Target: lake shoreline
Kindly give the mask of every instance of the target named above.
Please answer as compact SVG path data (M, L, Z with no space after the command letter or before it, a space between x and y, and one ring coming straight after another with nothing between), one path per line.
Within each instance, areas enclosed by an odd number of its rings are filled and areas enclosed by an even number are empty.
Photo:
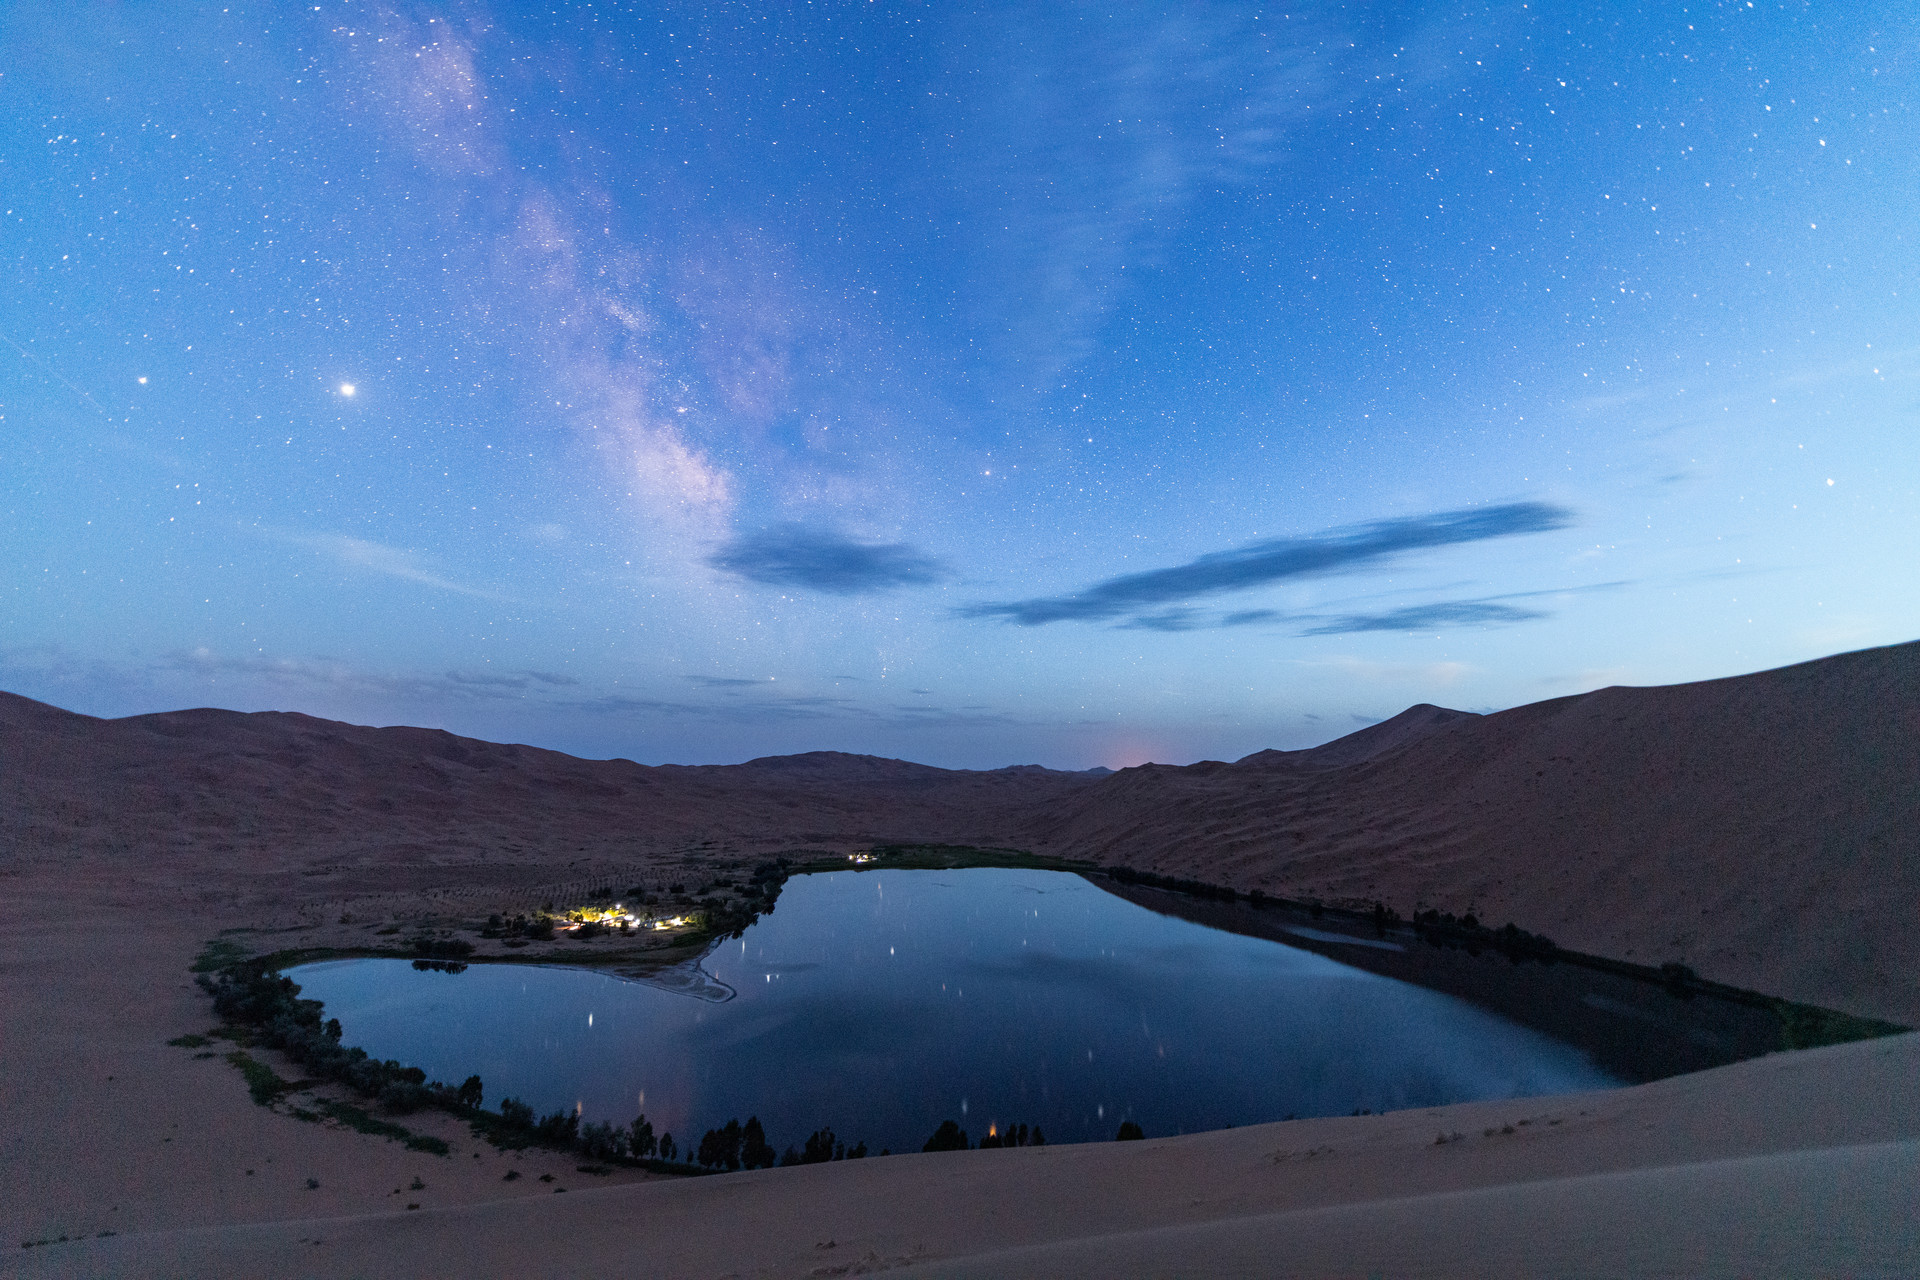
M1313 952L1366 971L1454 996L1589 1051L1605 1069L1636 1084L1744 1060L1760 1054L1896 1034L1909 1028L1698 978L1682 966L1656 967L1559 948L1547 940L1520 933L1521 947L1503 949L1503 934L1470 921L1407 922L1378 903L1370 910L1237 892L1231 888L1010 849L951 845L875 844L864 855L824 854L782 864L780 878L847 871L1021 868L1073 873L1114 896L1180 919ZM608 934L591 940L518 943L460 954L453 963L555 966L602 972L640 981L699 960L774 906L728 917L728 928L682 933L663 943ZM249 962L278 969L325 960L359 958L432 960L437 953L343 941L274 950ZM470 916L416 920L417 933L482 933Z

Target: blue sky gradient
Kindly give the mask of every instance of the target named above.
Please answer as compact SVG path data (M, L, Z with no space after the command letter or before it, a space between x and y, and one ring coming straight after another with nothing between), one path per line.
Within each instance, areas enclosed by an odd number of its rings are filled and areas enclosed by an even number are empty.
M1314 744L1423 700L1483 711L1597 687L1729 675L1920 634L1920 309L1915 308L1920 12L1905 4L1503 5L724 5L60 5L23 0L0 15L0 687L103 716L204 704L402 723L648 761L708 762L827 747L971 767L1174 762Z

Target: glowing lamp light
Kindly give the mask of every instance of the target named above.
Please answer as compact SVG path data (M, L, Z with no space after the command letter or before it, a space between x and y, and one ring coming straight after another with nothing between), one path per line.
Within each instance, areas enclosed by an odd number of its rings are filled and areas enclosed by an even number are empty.
M339 389L341 396L351 398L356 394L356 388L354 384L350 383L341 383Z

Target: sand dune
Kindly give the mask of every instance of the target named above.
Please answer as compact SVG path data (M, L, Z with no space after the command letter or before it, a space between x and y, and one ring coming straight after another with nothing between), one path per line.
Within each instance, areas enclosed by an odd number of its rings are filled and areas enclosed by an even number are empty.
M1720 981L1910 1024L1920 1022L1920 937L1909 925L1920 888L1920 643L1850 654L1755 675L1665 688L1613 688L1488 715L1441 719L1424 708L1311 752L1259 754L1237 763L1129 769L1056 805L1028 830L1032 848L1294 895L1384 901L1403 912L1427 906L1520 925L1576 949L1653 964L1678 961ZM1385 744L1360 756L1344 744L1379 733Z
M679 862L904 840L1004 845L1331 901L1383 901L1404 913L1430 906L1544 933L1567 947L1648 963L1683 962L1710 979L1910 1024L1920 1023L1920 935L1911 926L1920 875L1920 643L1849 654L1755 675L1665 688L1614 688L1482 716L1425 706L1318 748L1180 767L1148 765L1105 776L1027 768L964 772L827 751L711 767L645 766L465 739L434 730L350 726L293 714L198 710L102 721L0 694L10 860L175 875L199 869L202 891L273 919L319 902L459 884L489 890ZM246 878L226 884L215 873L238 867Z
M558 1153L495 1153L443 1118L446 1159L256 1108L226 1062L165 1043L211 1020L186 970L205 942L227 928L324 930L342 912L373 918L643 876L692 878L779 852L910 840L1001 845L1299 895L1468 910L1607 956L1688 963L1709 978L1920 1025L1914 916L1920 877L1920 645L1900 645L1734 679L1655 689L1610 689L1480 717L1427 706L1311 751L1087 775L1024 767L974 773L826 752L719 767L642 767L407 728L367 729L294 714L193 711L102 721L0 694L0 1173L0 1274L445 1275L623 1267L644 1248L650 1274L828 1275L899 1266L934 1274L1803 1274L1913 1274L1920 1266L1912 1214L1920 1035L1774 1057L1604 1095L1304 1122L1143 1143L910 1157L684 1182L623 1173L592 1189ZM1457 1129L1474 1140L1434 1146L1433 1133ZM416 1177L420 1210L399 1207Z

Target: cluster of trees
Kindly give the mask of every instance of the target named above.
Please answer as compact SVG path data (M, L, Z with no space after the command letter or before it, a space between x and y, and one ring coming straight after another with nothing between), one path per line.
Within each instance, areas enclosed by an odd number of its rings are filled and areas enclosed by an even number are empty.
M200 975L197 981L212 997L216 1012L228 1022L251 1028L262 1043L281 1051L316 1077L341 1083L399 1115L432 1106L464 1114L476 1113L482 1104L483 1086L477 1074L456 1087L428 1080L421 1069L371 1058L363 1049L341 1046L342 1029L337 1019L321 1020L321 1002L299 999L300 986L287 977L253 965L240 965L220 971L217 976Z
M761 1169L774 1167L776 1163L783 1167L864 1158L870 1153L863 1140L850 1148L828 1128L817 1130L808 1136L800 1149L790 1145L777 1157L757 1117L750 1117L744 1125L732 1118L722 1128L707 1130L693 1154L700 1167L717 1170Z
M422 935L409 940L410 949L420 956L459 960L471 955L475 949L473 944L462 939L448 938L436 938L430 935Z
M840 1160L865 1158L869 1153L864 1140L851 1149L838 1139L829 1127L812 1133L798 1151L790 1144L779 1161L782 1166L823 1163ZM891 1154L883 1148L881 1155Z
M1047 1144L1043 1132L1037 1125L1030 1128L1025 1123L1012 1126L1002 1131L995 1127L979 1141L978 1149L1008 1148L1022 1146L1043 1146ZM962 1151L970 1149L969 1135L954 1120L946 1119L922 1147L923 1152L950 1151Z
M769 1142L757 1117L750 1117L744 1126L736 1119L731 1119L721 1128L706 1130L694 1154L697 1161L704 1168L730 1170L772 1168L776 1161L776 1152Z
M550 941L555 935L553 918L549 911L539 911L531 915L517 914L507 917L497 914L490 915L486 924L481 931L482 937L495 938L525 938L538 941Z
M1432 945L1465 949L1476 956L1484 949L1499 951L1516 963L1529 958L1550 964L1558 957L1559 948L1550 938L1525 931L1510 922L1498 930L1482 925L1472 912L1461 917L1431 909L1416 913L1413 924L1422 939ZM1668 985L1684 985L1684 978L1677 983L1667 974Z
M690 1166L717 1172L758 1169L864 1158L870 1153L864 1141L850 1148L829 1129L816 1130L800 1148L789 1146L783 1156L777 1153L756 1115L743 1124L736 1118L704 1133L699 1142L682 1149L669 1131L656 1136L653 1123L642 1113L628 1126L615 1126L605 1122L581 1123L577 1112L560 1111L538 1118L530 1106L516 1098L506 1098L501 1104L498 1125L509 1142L515 1140L578 1152L594 1159Z
M1432 945L1466 949L1476 956L1483 950L1498 950L1516 963L1527 958L1551 964L1559 955L1559 947L1549 938L1522 930L1511 922L1496 930L1481 924L1471 911L1462 918L1435 910L1417 912L1412 922L1419 936ZM1159 888L1222 901L1236 901L1240 895L1233 888L1121 866L1103 867L1104 874L1118 883ZM1403 922L1398 912L1376 900L1370 913L1340 912L1345 917L1370 920L1379 936ZM1245 896L1253 906L1304 906L1317 919L1328 910L1319 903L1295 904L1254 889ZM1675 980L1668 975L1665 979L1671 987L1684 988L1685 979Z
M790 862L783 858L757 865L750 880L743 884L730 877L719 878L698 888L699 899L688 898L686 883L668 884L666 893L681 903L698 909L688 913L697 931L738 936L760 914L771 912L790 871ZM481 932L482 937L508 939L511 946L524 945L518 940L551 941L564 917L577 919L586 912L557 913L552 902L529 914L491 914ZM471 944L422 940L415 943L420 954L458 958L471 953ZM624 896L649 907L660 904L661 895L634 884ZM586 921L570 935L577 940L597 936L611 927L599 921ZM611 899L615 892L609 885L586 891L587 899ZM458 952L436 948L464 945L467 950Z

